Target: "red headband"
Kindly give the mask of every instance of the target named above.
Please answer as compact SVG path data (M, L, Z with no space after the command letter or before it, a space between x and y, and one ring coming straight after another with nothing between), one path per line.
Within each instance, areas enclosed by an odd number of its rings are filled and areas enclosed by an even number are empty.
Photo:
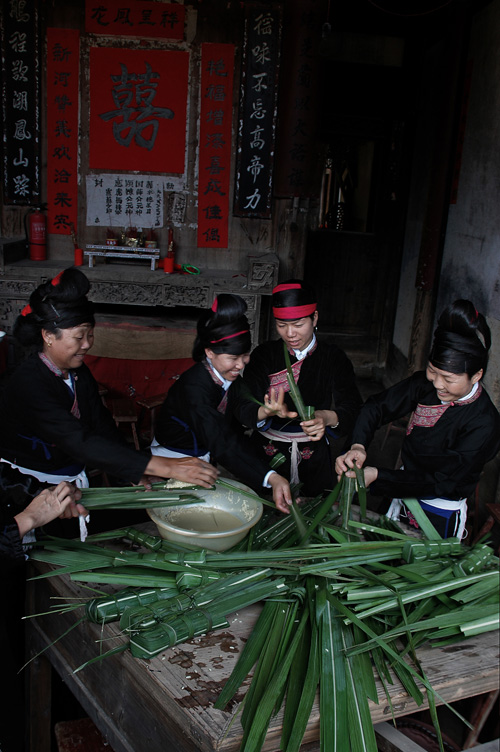
M57 274L51 281L51 285L53 286L57 286L60 282L62 276L64 272L64 270L63 270ZM32 309L29 303L22 310L20 315L24 317L32 313Z
M217 340L214 340L210 341L210 344L215 344L222 341L233 338L242 334L250 333L248 329L244 330L242 330L233 334L229 335L228 335Z
M283 283L278 285L273 289L272 294L273 294L289 290L299 289L303 289L300 283Z
M212 312L217 312L218 302L218 298L216 297L211 307Z
M304 304L306 305L283 307L281 308L273 307L273 314L276 319L285 320L293 320L302 318L309 316L315 312L317 307L316 303Z

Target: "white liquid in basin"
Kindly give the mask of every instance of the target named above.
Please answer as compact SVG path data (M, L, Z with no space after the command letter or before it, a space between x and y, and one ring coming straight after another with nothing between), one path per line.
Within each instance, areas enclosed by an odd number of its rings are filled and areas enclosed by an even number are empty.
M186 507L177 510L167 516L167 522L175 527L192 531L196 533L211 533L231 531L241 527L244 523L239 517L223 510L212 507L202 507L192 508Z

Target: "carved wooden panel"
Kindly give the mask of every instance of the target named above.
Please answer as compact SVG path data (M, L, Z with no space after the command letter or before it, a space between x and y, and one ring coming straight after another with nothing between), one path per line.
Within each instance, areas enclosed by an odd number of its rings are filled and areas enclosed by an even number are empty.
M121 283L92 281L91 289L89 296L92 301L98 303L117 304L140 305L163 305L162 285L149 284Z

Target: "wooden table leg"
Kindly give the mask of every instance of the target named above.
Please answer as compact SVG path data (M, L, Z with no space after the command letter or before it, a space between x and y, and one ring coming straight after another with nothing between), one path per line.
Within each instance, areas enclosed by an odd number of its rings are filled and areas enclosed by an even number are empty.
M26 732L27 736L26 745L27 752L38 752L51 749L51 735L52 713L51 709L52 667L48 659L42 655L32 660L27 669L26 698Z
M477 699L471 717L468 719L473 726L466 739L463 747L465 750L475 745L483 727L492 709L496 706L499 695L499 690L495 690Z

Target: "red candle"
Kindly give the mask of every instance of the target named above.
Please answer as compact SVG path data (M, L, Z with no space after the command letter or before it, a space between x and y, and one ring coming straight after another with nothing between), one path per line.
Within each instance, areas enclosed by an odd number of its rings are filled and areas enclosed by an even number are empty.
M83 253L83 249L79 248L75 248L74 251L74 264L75 266L79 266L83 265L83 261L84 257Z
M168 234L168 244L167 251L166 255L164 259L164 273L170 274L174 272L174 257L173 234L173 229L169 227Z

